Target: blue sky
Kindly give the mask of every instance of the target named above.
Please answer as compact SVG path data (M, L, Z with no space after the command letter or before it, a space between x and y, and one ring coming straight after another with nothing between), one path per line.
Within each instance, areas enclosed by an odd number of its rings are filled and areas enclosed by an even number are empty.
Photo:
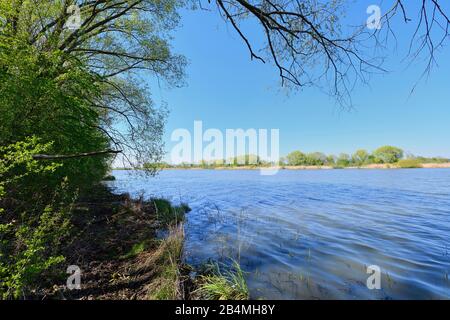
M170 141L170 135L177 127L192 130L194 120L202 120L204 128L217 128L224 131L228 128L280 128L280 154L284 155L293 150L308 152L319 151L335 154L342 152L350 153L360 148L372 150L381 145L389 144L401 147L407 152L428 156L450 156L450 87L449 83L450 65L450 52L448 46L437 55L439 65L428 78L421 81L411 96L411 90L419 79L425 65L418 60L410 67L402 61L412 29L403 27L399 31L397 48L390 51L386 66L392 71L384 75L374 75L370 81L370 86L360 85L355 88L352 95L354 107L351 111L343 110L331 99L317 89L309 88L288 95L280 87L277 69L270 65L250 60L248 50L230 25L225 24L211 4L211 12L183 10L181 25L174 35L173 50L186 56L189 62L185 87L174 89L155 87L152 92L155 100L168 102L170 112L165 137L167 152L175 144ZM366 7L377 1L360 1L350 9L348 16L355 21L363 22L367 19ZM247 29L251 34L255 31L250 24Z

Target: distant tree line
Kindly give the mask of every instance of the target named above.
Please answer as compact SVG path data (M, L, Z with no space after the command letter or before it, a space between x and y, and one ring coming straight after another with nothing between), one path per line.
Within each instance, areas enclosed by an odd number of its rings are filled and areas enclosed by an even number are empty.
M449 159L438 157L429 158L410 155L406 155L404 151L400 148L393 146L386 145L378 148L371 153L364 149L359 149L351 155L346 153L342 153L337 156L333 155L327 155L321 152L305 153L298 151L294 151L288 154L285 158L280 160L280 165L293 166L329 166L338 167L361 166L373 164L394 164L398 163L410 166L416 166L425 163L438 163L449 162Z
M364 149L359 149L352 154L342 153L338 155L327 155L321 152L304 153L298 150L290 152L287 156L280 159L278 165L283 166L329 166L337 168L342 167L358 167L373 164L396 164L402 167L418 167L422 164L427 163L441 163L450 162L450 159L439 157L433 157L429 158L420 156L408 155L400 148L387 145L376 149L371 153ZM151 169L155 170L167 168L201 168L254 166L259 167L269 166L275 164L262 160L258 155L242 155L230 159L204 160L199 163L192 163L170 164L166 162L150 163L144 164L144 169Z

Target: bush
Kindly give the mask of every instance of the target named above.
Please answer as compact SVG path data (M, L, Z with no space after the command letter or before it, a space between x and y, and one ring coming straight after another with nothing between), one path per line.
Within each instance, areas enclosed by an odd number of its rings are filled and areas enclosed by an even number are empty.
M397 162L397 166L400 168L421 168L422 166L421 162L417 159L403 159Z
M59 253L59 247L61 240L70 232L68 216L72 199L66 189L67 181L62 181L58 187L54 186L52 194L42 189L41 181L46 181L46 177L54 172L61 166L57 164L33 160L32 155L49 149L50 144L40 144L36 138L29 138L24 141L4 147L0 147L0 297L4 299L17 298L26 295L44 273L65 260Z

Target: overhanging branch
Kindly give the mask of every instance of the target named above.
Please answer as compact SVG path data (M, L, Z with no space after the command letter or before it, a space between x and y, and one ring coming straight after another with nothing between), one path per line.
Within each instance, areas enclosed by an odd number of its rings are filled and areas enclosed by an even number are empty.
M100 151L83 153L66 155L51 155L39 154L33 155L33 159L36 160L56 160L65 159L78 158L94 156L109 154L117 154L122 152L122 150L103 150L105 151Z

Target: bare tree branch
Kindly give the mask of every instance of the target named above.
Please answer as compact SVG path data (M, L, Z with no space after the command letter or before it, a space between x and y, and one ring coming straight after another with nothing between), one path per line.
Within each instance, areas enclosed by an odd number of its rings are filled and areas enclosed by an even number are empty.
M39 154L33 155L33 159L36 160L58 160L76 158L88 157L95 156L111 154L115 154L122 153L122 150L105 150L103 151L89 152L76 154L62 155L51 155Z

